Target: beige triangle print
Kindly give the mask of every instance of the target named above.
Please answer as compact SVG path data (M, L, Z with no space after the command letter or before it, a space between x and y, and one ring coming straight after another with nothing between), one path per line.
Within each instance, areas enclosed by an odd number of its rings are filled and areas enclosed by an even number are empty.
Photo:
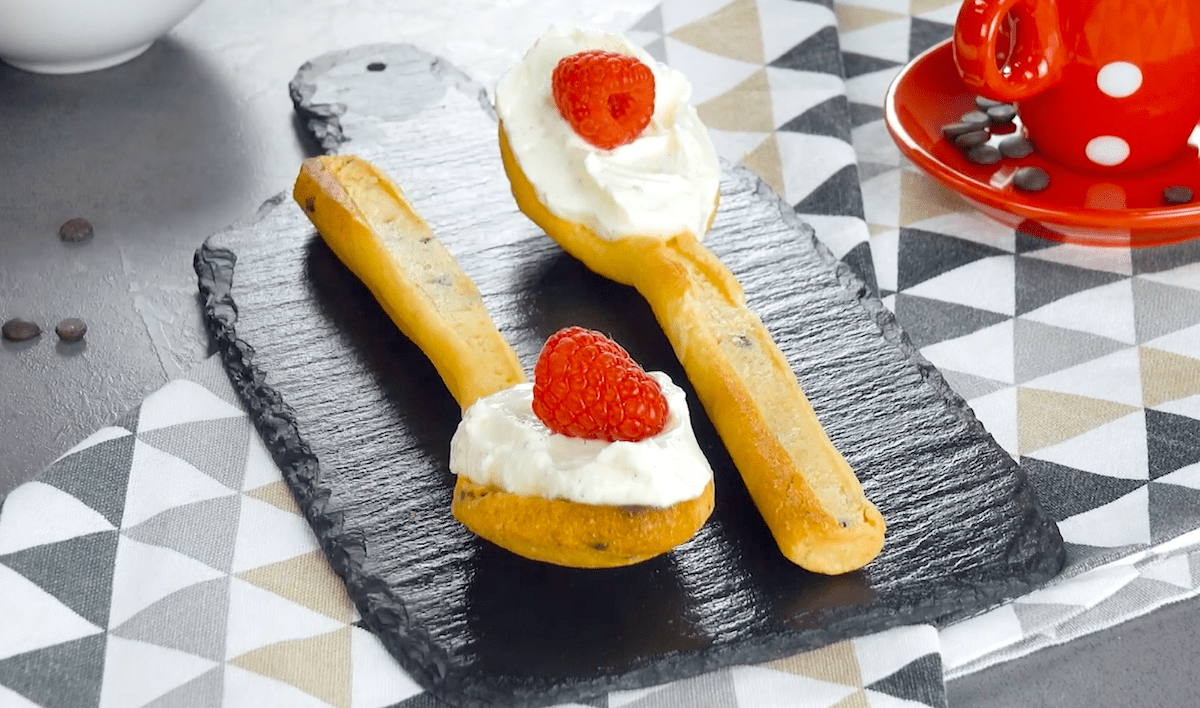
M843 2L838 2L835 8L839 32L847 33L886 22L904 18L905 14L869 7L865 7L847 4Z
M230 664L291 685L338 708L351 708L350 678L351 674L351 653L350 649L351 627L347 627L314 637L277 643L247 653L230 660Z
M828 708L873 708L867 697L865 690L859 689Z
M336 620L349 623L354 620L354 610L343 583L330 567L321 551L317 550L290 559L238 573L238 577L255 586L285 598Z
M910 0L910 14L914 16L923 14L935 11L951 5L956 5L960 4L960 0Z
M785 184L782 169L782 161L776 136L773 132L757 147L749 152L741 161L743 165L750 169L756 174L779 195L785 195Z
M826 647L762 664L762 667L819 680L825 682L854 687L862 687L862 676L853 644L847 640Z
M1139 348L1144 405L1150 407L1200 394L1200 360L1148 347Z
M954 213L968 213L973 210L961 197L943 185L921 173L905 169L901 171L900 192L900 226L907 226L936 217Z
M1057 444L1127 415L1139 409L1133 406L1071 394L1019 387L1017 394L1019 453L1023 455Z
M263 486L246 493L246 496L265 502L279 509L298 515L302 515L286 482L279 480Z
M707 127L719 130L747 132L770 133L775 127L772 107L770 87L766 71L761 69L728 91L697 106L697 114Z
M759 11L755 0L737 0L710 15L671 32L671 37L711 53L754 64L764 64L764 54L759 19Z

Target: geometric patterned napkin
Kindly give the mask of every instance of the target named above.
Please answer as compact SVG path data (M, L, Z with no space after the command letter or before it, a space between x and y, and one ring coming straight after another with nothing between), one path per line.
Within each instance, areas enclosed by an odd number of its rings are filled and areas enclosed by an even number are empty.
M0 706L58 708L204 706L263 706L365 708L445 708L401 671L372 633L359 627L357 614L230 387L218 356L213 356L186 375L147 397L139 408L71 449L36 480L14 489L0 508L0 686ZM584 704L598 708L655 707L767 708L803 697L811 706L942 707L945 702L937 634L931 627L914 627L869 636L759 666L735 667L667 685L601 696Z
M839 0L837 10L855 147L874 268L881 296L920 350L966 400L994 437L1023 467L1068 545L1067 567L1052 586L941 633L947 676L955 676L1111 625L1197 593L1194 535L1178 543L1171 541L1200 527L1200 243L1145 249L1083 247L1049 242L992 222L904 159L886 131L882 117L883 95L901 67L921 52L951 36L959 0Z

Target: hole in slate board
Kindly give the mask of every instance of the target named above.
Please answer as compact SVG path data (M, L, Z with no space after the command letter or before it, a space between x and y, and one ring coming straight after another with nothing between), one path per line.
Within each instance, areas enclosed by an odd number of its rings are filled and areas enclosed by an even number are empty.
M380 72L386 70L386 64L381 62L372 62L367 65L367 70L373 72Z

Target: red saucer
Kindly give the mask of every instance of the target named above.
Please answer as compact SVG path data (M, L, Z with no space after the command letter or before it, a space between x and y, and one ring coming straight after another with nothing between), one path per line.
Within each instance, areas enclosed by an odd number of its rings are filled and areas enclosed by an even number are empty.
M975 95L962 83L954 63L949 40L924 52L902 69L888 90L884 105L886 126L904 155L920 168L991 217L1028 234L1071 243L1098 246L1154 246L1200 238L1200 159L1195 145L1189 145L1179 157L1162 166L1131 175L1112 177L1074 172L1034 154L1020 159L1005 158L993 165L976 165L942 136L942 126L959 121L962 114L975 109ZM1024 166L1040 167L1050 175L1050 186L1039 192L1025 192L1012 185L1013 172ZM1186 204L1170 206L1163 202L1163 189L1180 185L1192 189L1196 199Z

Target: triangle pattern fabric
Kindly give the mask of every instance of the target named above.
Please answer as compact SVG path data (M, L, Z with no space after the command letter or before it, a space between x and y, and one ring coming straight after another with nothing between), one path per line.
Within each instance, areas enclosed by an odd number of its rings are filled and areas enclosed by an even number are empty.
M187 708L222 705L224 697L224 671L223 667L218 666L185 683L170 690L147 704L144 708Z
M942 679L943 671L940 654L931 653L917 659L885 678L871 684L865 688L902 699L932 706L943 705L945 700L944 694L935 688Z
M896 295L894 313L904 324L905 331L918 348L946 340L965 336L1009 319L1006 315L939 300L916 296L901 292Z
M102 627L89 622L59 601L51 594L15 571L0 564L0 582L5 591L0 594L0 610L4 611L5 623L4 643L0 646L0 661L41 650L53 645L73 641L102 632Z
M52 706L56 708L94 708L99 704L106 643L103 633L53 645L35 651L0 660L0 686L6 687L38 706Z
M849 143L851 139L849 127L849 112L847 100L844 95L836 95L809 109L778 127L782 131L804 133L812 135L823 135L838 138ZM859 189L857 177L855 173L855 192Z
M1200 514L1200 490L1178 485L1152 482L1148 485L1149 505L1150 542L1157 544L1174 538L1195 528L1195 520Z
M124 508L129 473L137 440L132 435L108 440L75 453L54 464L39 478L40 482L54 486L74 497L101 514L115 527L121 525Z
M0 512L0 556L33 547L94 533L110 530L114 528L103 515L56 487L36 481L16 487L5 499Z
M1022 457L1022 466L1035 488L1039 490L1039 499L1050 516L1058 521L1087 512L1112 502L1144 486L1145 482L1099 475L1032 457Z
M772 67L837 75L842 75L843 71L840 55L840 46L836 27L829 26L820 30L769 63Z
M696 106L697 114L709 129L767 134L774 129L774 117L772 111L771 89L765 69L756 72L726 92Z
M856 165L848 164L836 172L815 188L806 196L794 205L795 211L800 214L823 215L848 215L862 218L862 199Z
M350 702L350 629L348 625L329 633L271 645L243 654L231 660L231 665L269 677L295 687L334 706L348 706Z
M704 17L671 32L670 36L709 52L745 62L763 64L764 56L758 9L755 0L736 0L712 14Z
M1149 347L1141 347L1139 351L1141 364L1141 381L1144 394L1144 403L1147 407L1160 406L1166 403L1200 394L1200 359L1194 358Z
M240 489L245 468L244 463L250 436L255 434L249 419L245 416L200 421L186 425L155 429L138 435L139 439L153 447L188 463L230 489Z
M1125 343L1088 333L1047 325L1019 317L1014 323L1015 371L1017 383L1023 383L1127 348Z
M127 505L123 520L123 527L132 527L172 507L232 495L234 491L199 470L185 460L169 454L139 440L135 444L132 462L130 466Z
M0 562L36 584L90 623L102 627L107 625L112 584L114 560L117 547L116 530L86 535L49 544L37 546L0 557Z
M1157 479L1183 468L1200 462L1200 420L1178 415L1147 409L1145 413L1145 421L1149 466L1148 473L1150 479Z
M1073 294L1108 284L1121 279L1121 275L1078 268L1073 266L1034 258L1017 258L1015 272L1017 292L1016 314L1020 315L1029 312Z
M229 581L228 575L188 586L167 596L143 610L110 631L113 636L152 644L199 656L214 662L222 662L225 657L225 629L228 611Z
M1137 318L1137 334L1139 342L1146 342L1172 332L1200 324L1200 291L1168 285L1144 278L1137 277L1133 282L1134 305Z
M145 543L169 548L201 562L210 567L225 572L231 569L240 513L241 495L234 494L169 508L136 526L125 531L125 536Z
M177 379L147 397L140 406L137 427L139 433L166 427L215 419L245 417L245 412L222 399L199 384L185 379ZM178 401L187 401L186 405L179 405Z
M354 617L354 609L345 587L340 578L333 573L321 551L315 550L287 560L241 572L238 577L254 585L332 618L349 623Z
M901 278L897 284L899 290L903 291L950 271L985 258L1006 255L1003 250L933 232L912 228L901 228L898 246L898 268Z
M186 653L146 643L124 639L109 634L103 662L104 672L100 706L141 706L198 677L217 666L214 662Z

